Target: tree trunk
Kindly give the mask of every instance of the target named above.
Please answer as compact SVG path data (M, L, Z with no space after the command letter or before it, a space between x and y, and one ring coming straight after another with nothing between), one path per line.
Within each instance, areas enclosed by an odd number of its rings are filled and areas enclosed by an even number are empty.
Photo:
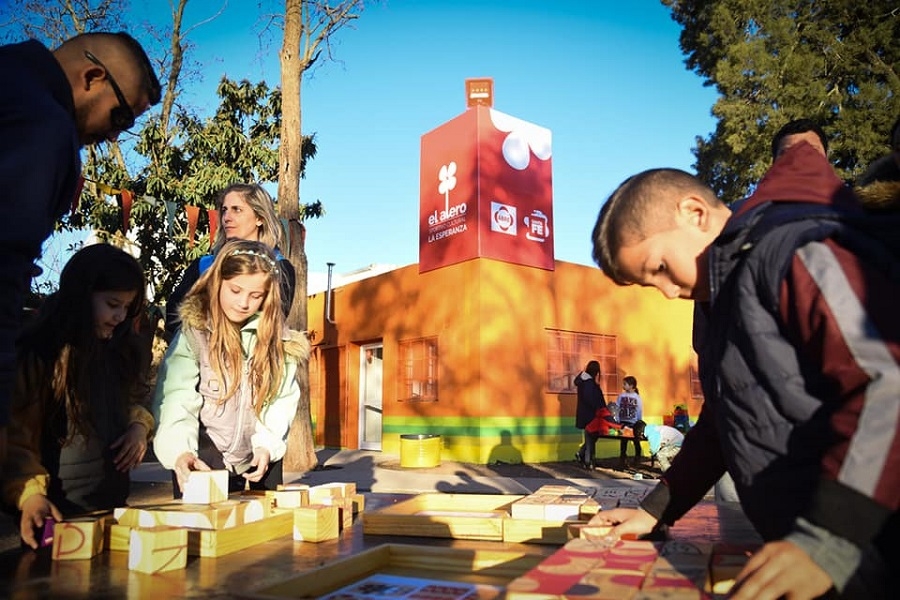
M294 302L288 318L288 325L299 331L305 331L307 327L307 262L305 252L305 231L300 219L300 196L302 132L301 127L301 82L306 63L305 57L300 55L300 42L304 33L302 17L303 0L286 0L284 37L281 55L282 116L278 195L278 208L280 216L289 220L289 238L288 257L295 269L297 278ZM315 467L317 462L312 431L309 395L309 376L308 363L302 363L297 370L297 378L301 391L301 399L291 425L287 444L288 448L284 461L284 469L288 471L307 471Z

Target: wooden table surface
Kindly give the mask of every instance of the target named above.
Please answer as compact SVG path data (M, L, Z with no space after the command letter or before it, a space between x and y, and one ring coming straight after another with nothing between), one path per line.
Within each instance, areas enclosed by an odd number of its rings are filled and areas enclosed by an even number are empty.
M152 575L131 571L127 567L127 552L105 552L89 561L51 561L49 551L12 550L0 554L0 597L13 599L70 598L229 598L240 597L295 575L384 543L418 544L473 549L506 549L548 555L557 550L558 546L433 538L363 535L361 520L357 517L352 528L345 530L339 539L321 543L295 542L290 536L259 544L243 551L217 558L189 557L186 569ZM737 543L759 543L759 539L739 508L706 501L694 508L671 531L673 538L689 541L721 541ZM408 495L368 493L366 497L366 512L407 499Z

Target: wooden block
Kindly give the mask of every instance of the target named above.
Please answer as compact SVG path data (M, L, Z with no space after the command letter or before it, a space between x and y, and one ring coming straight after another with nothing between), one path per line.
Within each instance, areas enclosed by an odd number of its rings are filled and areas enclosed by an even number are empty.
M356 487L355 483L337 482L333 482L309 487L309 502L314 504L321 502L322 498L329 497L349 497L356 493Z
M242 500L228 500L210 505L197 505L175 502L157 505L148 505L115 509L114 515L118 524L130 527L140 527L145 528L157 526L187 527L205 529L223 529L260 520L268 516L271 510L265 498L249 498Z
M353 516L353 499L349 497L326 497L322 499L321 504L328 506L333 506L338 508L339 512L339 522L341 530L352 528Z
M362 513L364 511L365 503L365 495L358 493L351 495L353 503L353 513L356 514Z
M690 571L697 570L708 571L712 554L713 543L698 543L679 540L671 540L664 543L660 549L660 557L653 566L663 569L670 569Z
M293 512L293 540L300 541L318 542L339 538L339 515L340 511L338 507L318 504L295 508Z
M374 573L394 573L443 581L478 582L497 587L480 594L469 594L466 598L499 598L506 583L539 563L543 554L501 549L470 549L450 547L397 544L381 544L374 547L301 573L292 574L286 579L256 590L254 597L265 598L322 598L333 594L338 589ZM429 597L460 598L452 590L444 595L437 589ZM397 593L389 597L398 597Z
M510 505L523 497L514 495L455 494L443 493L426 493L375 511L368 511L363 514L363 530L364 534L397 535L503 541L503 520L510 517Z
M533 493L511 504L510 508L511 518L517 519L542 520L546 518L545 510L547 506L557 499L559 495L543 493Z
M743 569L749 559L749 554L714 554L711 560L708 585L706 589L716 595L727 595L730 591L735 582L737 576Z
M585 495L584 491L578 488L569 485L550 484L542 486L535 491L534 494L556 496L574 494L580 494Z
M105 518L71 519L56 523L54 531L52 553L52 560L69 560L90 559L103 551L104 547Z
M290 510L299 507L309 505L309 489L287 489L283 490L272 491L271 496L274 503L274 508L280 510Z
M214 470L210 471L191 471L184 487L182 500L186 504L211 504L228 500L228 482L229 474L227 470Z
M708 568L701 567L680 568L676 569L659 566L655 563L648 574L641 589L648 591L665 591L669 592L690 590L694 596L699 596L699 592L707 587L708 579Z
M569 521L552 521L544 519L538 520L508 518L504 520L503 541L510 543L528 543L562 545L566 543L572 537L569 532L569 526L576 523Z
M588 520L602 510L601 504L593 498L587 498L582 504L580 508L579 518L582 520Z
M278 512L262 520L225 529L213 530L184 530L189 531L188 544L188 553L193 556L212 557L224 556L280 537L291 536L293 524L293 512Z
M559 550L522 576L512 581L507 587L507 599L528 600L565 598L604 599L634 598L639 592L647 571L658 556L657 548L652 542L631 542L619 540L611 544L600 544L580 539L575 539L568 542Z
M702 589L692 588L685 587L683 588L657 588L642 590L636 595L632 597L632 600L713 600L718 597Z
M128 569L151 574L184 568L186 564L188 531L184 529L171 527L156 527L145 529L131 529L128 563Z
M587 500L587 496L583 494L575 495L562 495L546 506L544 518L549 521L579 520L581 509L582 504Z
M130 534L132 527L115 523L109 526L109 533L107 546L108 550L115 552L126 552L129 550L130 540Z
M593 541L603 541L609 534L613 527L609 525L592 524L589 522L587 523L573 523L569 525L569 531L572 538L581 538Z
M278 491L307 490L311 489L308 484L296 483L288 483L286 484L277 484L276 489Z

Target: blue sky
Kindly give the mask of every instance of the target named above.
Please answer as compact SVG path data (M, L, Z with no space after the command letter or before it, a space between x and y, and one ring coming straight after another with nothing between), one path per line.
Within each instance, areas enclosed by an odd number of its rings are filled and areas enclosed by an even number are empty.
M716 126L709 111L717 96L686 68L678 43L680 28L658 0L553 2L525 0L389 0L367 7L351 27L340 30L333 41L334 62L321 62L302 87L303 131L317 134L319 154L309 165L301 189L301 201L323 200L327 215L308 224L307 250L310 272L326 270L325 262L336 262L335 273L345 273L375 262L404 266L418 261L419 137L465 111L464 80L471 77L493 77L496 109L553 131L553 182L556 259L591 265L589 235L602 201L624 178L646 168L667 166L691 170L695 135L706 136ZM210 114L216 86L221 76L279 84L280 30L259 38L263 23L254 2L230 0L221 16L191 31L192 59L202 67L199 79L188 83L185 100ZM224 3L218 0L191 0L184 21L188 28L213 16ZM159 0L135 7L135 20L170 18Z

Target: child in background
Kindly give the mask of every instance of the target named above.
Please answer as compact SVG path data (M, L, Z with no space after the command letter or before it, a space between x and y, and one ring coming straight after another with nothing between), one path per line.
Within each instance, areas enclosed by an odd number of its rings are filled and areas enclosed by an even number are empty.
M663 472L667 471L671 465L671 461L680 449L685 435L674 427L663 425L657 425L647 424L640 419L634 426L634 434L636 438L640 439L642 435L647 439L651 454L655 456Z
M636 422L642 420L642 402L637 385L637 379L632 376L625 376L623 380L623 391L616 399L618 421L623 425L633 429ZM633 444L635 449L634 465L638 465L641 458L641 437L635 434L632 438L624 437L620 441L620 468L626 467L627 449L630 440Z
M142 268L132 256L110 245L99 244L86 247L74 254L61 272L59 289L46 300L34 322L26 329L18 343L17 378L13 401L9 451L3 484L3 498L21 511L20 527L22 540L33 548L39 547L35 535L48 517L58 520L91 511L124 507L130 488L129 471L142 462L154 422L144 405L147 390L139 339L132 324L144 306L145 283Z
M240 491L249 483L251 489L275 489L282 481L282 462L289 428L301 394L294 375L298 364L308 359L309 345L306 337L285 327L281 301L279 264L273 251L262 242L237 240L225 243L212 264L187 294L180 310L182 326L171 343L159 372L152 410L160 423L153 448L161 465L174 471L175 497L179 498L191 470L227 469L230 473L229 491Z

